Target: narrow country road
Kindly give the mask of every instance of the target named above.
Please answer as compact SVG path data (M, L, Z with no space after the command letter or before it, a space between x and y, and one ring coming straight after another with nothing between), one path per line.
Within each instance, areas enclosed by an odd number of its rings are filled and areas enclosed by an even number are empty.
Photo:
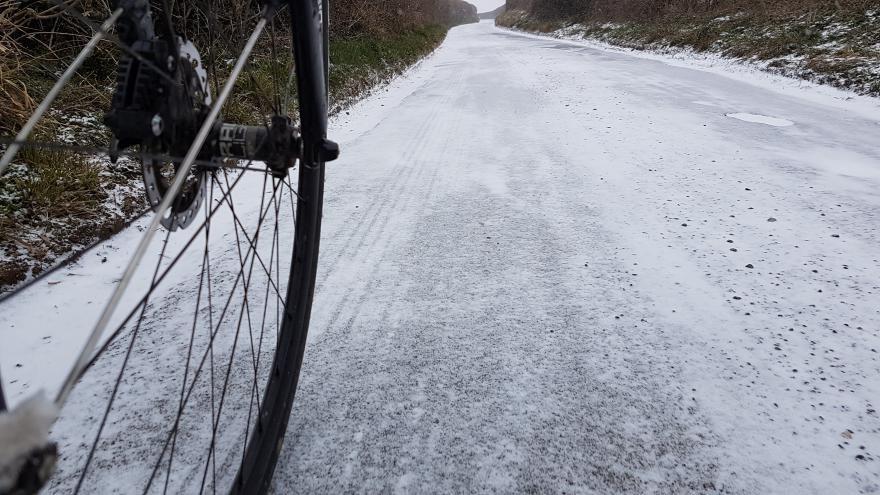
M303 375L275 484L278 493L401 492L658 493L872 493L880 491L880 217L880 125L858 113L713 74L564 42L517 35L485 23L453 29L444 45L410 77L351 111L352 122L337 121L344 155L328 169L322 263Z
M275 493L571 493L880 494L880 102L752 74L688 68L672 61L509 32L484 23L454 28L440 48L416 68L334 119L330 134L342 147L341 159L329 165L317 289L301 381L273 485ZM292 246L292 219L266 188L267 174L238 174L236 196L199 237L206 246L185 250L191 235L157 236L123 303L131 309L173 252L182 251L179 263L124 335L114 338L72 393L51 435L62 454L48 493L72 493L93 444L98 451L84 493L130 493L135 485L178 493L197 486L229 486L236 475L259 384L248 373L268 375L273 346L261 347L267 315L280 318L265 280L248 280L237 287L246 266L237 219L271 241L260 245L270 268L276 246ZM6 396L17 403L42 388L55 393L141 237L146 221L134 225L0 306L0 361ZM168 443L180 466L158 489ZM276 222L261 222L272 204ZM220 194L205 202L219 211ZM276 274L290 270L276 261Z

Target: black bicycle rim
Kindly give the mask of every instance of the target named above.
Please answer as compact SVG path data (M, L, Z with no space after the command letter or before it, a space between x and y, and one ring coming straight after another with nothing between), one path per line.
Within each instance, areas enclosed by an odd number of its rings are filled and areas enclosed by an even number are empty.
M290 4L298 93L300 97L300 115L302 126L304 154L299 173L300 192L291 277L288 287L287 308L284 315L276 359L263 402L271 406L266 408L249 442L247 454L234 486L234 493L264 493L269 489L276 463L282 447L299 379L307 336L318 259L325 165L320 158L319 147L326 137L327 121L327 91L325 65L326 46L323 32L329 12L323 11L323 22L317 16L321 0L291 0Z

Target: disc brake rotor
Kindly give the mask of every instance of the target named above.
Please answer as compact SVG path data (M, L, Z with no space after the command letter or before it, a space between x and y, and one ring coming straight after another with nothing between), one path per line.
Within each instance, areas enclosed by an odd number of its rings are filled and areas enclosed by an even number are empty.
M183 110L195 116L212 103L206 73L195 45L188 41L181 41L178 60L180 76L188 93L181 101L176 102L170 101L171 105L182 103L192 108ZM183 187L172 205L169 213L161 221L162 225L171 231L187 227L194 219L201 205L204 195L208 173L199 167L193 167L190 172ZM152 210L157 210L171 184L175 180L180 163L145 157L142 161L142 169L146 195ZM176 136L180 135L179 129L166 129L166 119L157 113L152 120L152 131L157 138L170 132ZM171 147L185 155L186 146L181 146L177 142ZM174 115L180 115L180 109L172 109ZM177 128L182 125L175 122Z
M193 220L201 205L204 195L207 172L196 170L194 168L177 198L172 204L169 214L161 220L161 224L168 230L174 231L180 228L186 228ZM180 163L171 163L150 159L143 159L143 179L148 200L152 209L156 211L176 175Z

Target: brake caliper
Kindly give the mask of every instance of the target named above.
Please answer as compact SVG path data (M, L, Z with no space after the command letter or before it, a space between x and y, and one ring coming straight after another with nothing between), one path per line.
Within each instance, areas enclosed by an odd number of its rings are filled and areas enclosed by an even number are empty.
M144 0L120 0L126 10L119 22L120 38L131 50L120 58L117 75L117 83L110 111L105 116L104 121L114 134L111 146L111 158L116 159L120 151L133 146L139 146L142 154L142 167L146 196L152 208L157 209L175 176L180 163L209 111L211 101L206 72L196 47L189 41L176 37L173 44L156 36L148 9L142 7ZM204 195L205 176L197 166L187 178L186 185L173 203L170 215L162 219L162 225L171 230L187 227L195 217Z

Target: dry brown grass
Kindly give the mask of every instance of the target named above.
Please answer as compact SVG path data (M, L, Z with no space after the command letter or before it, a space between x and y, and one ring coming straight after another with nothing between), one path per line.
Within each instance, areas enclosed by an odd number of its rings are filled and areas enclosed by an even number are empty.
M17 68L7 65L5 58L0 64L0 99L3 103L0 107L0 134L7 135L11 134L26 121L36 106L35 102L28 92L27 87L21 80L20 72Z
M0 258L0 293L4 287L24 280L28 274L38 274L73 246L87 243L123 220L115 215L109 215L102 207L107 197L107 189L102 173L103 167L88 158L64 151L26 148L19 153L17 164L0 185L0 251L6 255Z
M13 179L21 200L21 207L27 210L29 214L48 218L69 215L80 217L96 215L105 195L100 176L101 167L83 156L56 149L25 148L19 153L19 157L29 171Z
M0 0L0 103L0 134L10 134L26 120L35 106L33 99L28 92L26 84L21 80L21 71L20 60L21 48L16 41L14 35L18 32L12 4L7 0Z

